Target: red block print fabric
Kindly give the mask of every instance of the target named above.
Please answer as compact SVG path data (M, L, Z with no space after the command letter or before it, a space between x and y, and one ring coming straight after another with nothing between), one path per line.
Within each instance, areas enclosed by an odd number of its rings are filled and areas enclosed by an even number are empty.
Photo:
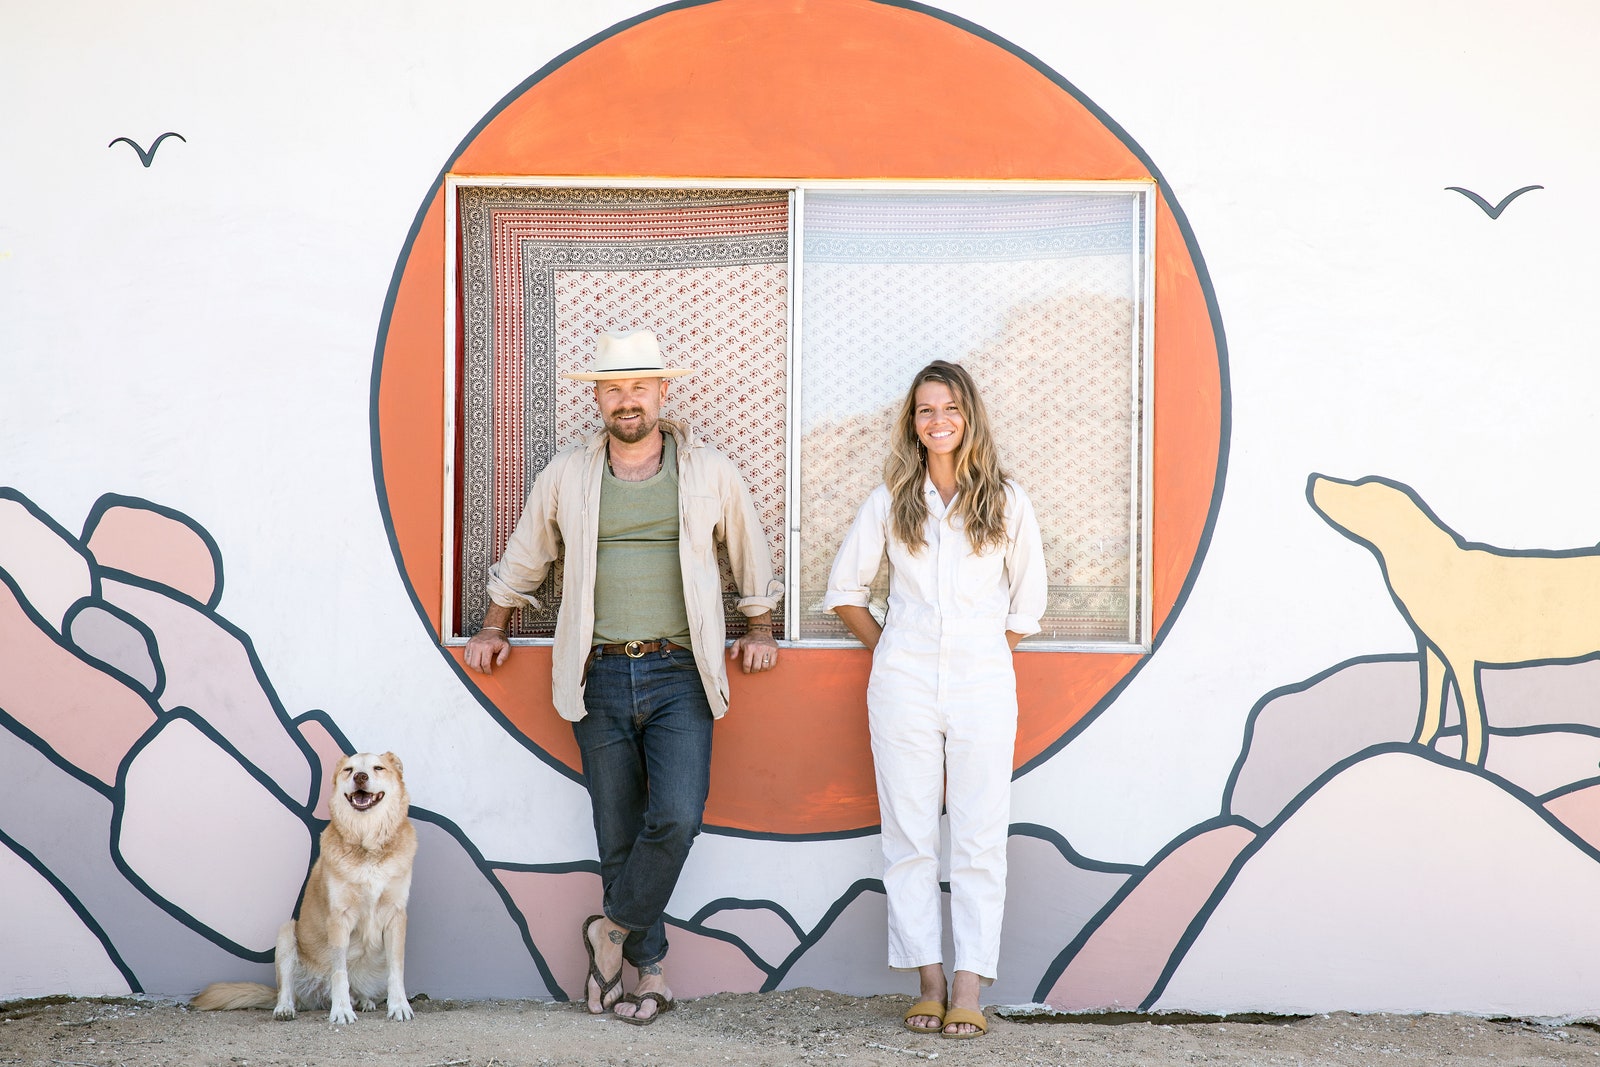
M669 365L691 368L692 374L674 381L665 411L685 419L738 465L753 495L781 578L785 529L789 195L770 191L461 187L458 204L461 255L458 288L461 340L457 370L455 507L456 523L454 633L471 633L487 607L483 587L487 568L502 552L534 478L558 450L601 428L588 385L559 377L591 363L596 334L646 326L656 332ZM516 636L552 637L560 580L558 567L538 595L546 610L517 613ZM739 616L730 611L730 635L742 628Z

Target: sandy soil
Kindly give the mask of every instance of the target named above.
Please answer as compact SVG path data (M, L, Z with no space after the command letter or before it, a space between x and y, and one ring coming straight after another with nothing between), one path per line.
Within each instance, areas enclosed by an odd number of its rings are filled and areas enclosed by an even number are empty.
M1487 1020L1460 1016L1322 1015L1293 1019L1175 1021L1156 1016L1075 1017L1070 1021L1023 1021L1037 1017L996 1017L987 1038L960 1042L907 1033L897 1026L909 997L858 998L806 989L766 994L726 994L686 1002L649 1029L589 1016L577 1005L528 1001L454 1002L415 998L416 1020L395 1024L374 1011L350 1026L331 1026L323 1013L303 1013L294 1022L277 1023L265 1012L198 1013L166 1000L53 998L0 1005L0 1064L94 1067L176 1065L235 1067L372 1064L399 1067L500 1067L512 1065L690 1065L875 1065L908 1067L920 1060L946 1065L1178 1065L1437 1064L1512 1067L1593 1062L1600 1054L1600 1032L1587 1025L1547 1026L1515 1020Z

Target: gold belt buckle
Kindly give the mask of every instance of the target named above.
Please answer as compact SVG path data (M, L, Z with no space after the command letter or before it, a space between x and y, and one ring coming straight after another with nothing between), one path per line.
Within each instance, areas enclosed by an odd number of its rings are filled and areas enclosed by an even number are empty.
M644 642L636 639L625 643L624 648L626 655L630 658L637 659L642 658L646 654L643 648Z

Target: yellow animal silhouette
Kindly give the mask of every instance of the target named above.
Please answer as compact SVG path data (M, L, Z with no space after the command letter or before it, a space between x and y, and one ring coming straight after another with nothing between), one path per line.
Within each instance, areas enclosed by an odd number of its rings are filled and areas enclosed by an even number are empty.
M1460 697L1465 735L1464 760L1481 766L1486 753L1486 723L1479 668L1577 660L1600 650L1600 548L1513 551L1467 542L1441 523L1411 489L1376 476L1350 482L1315 474L1307 482L1307 500L1328 523L1375 554L1394 600L1415 632L1424 662L1422 702L1415 742L1430 746L1439 734L1449 682L1453 679Z

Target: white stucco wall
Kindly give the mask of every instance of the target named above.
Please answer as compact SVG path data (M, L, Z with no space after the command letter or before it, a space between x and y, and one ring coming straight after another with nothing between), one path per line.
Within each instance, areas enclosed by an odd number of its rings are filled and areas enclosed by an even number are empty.
M1409 484L1466 537L1512 548L1568 548L1600 540L1600 497L1592 491L1600 369L1588 308L1600 284L1599 133L1593 119L1600 8L1576 0L1537 2L1514 14L1502 4L1077 3L1060 0L945 0L943 7L1030 52L1108 113L1156 162L1186 214L1210 273L1227 338L1232 422L1226 488L1214 536L1190 598L1157 657L1078 739L1017 783L1015 820L1051 826L1088 858L1140 865L1187 827L1216 814L1249 709L1265 693L1355 656L1415 649L1367 553L1331 531L1304 501L1307 474L1384 475ZM390 551L374 490L369 422L374 340L395 263L419 205L456 145L505 93L564 50L644 8L633 0L582 3L397 4L7 3L0 16L0 476L73 532L103 492L145 497L197 518L224 548L224 616L248 633L289 714L325 708L359 746L407 752L413 799L454 819L487 857L532 865L593 858L586 797L487 718L443 663L413 609ZM874 851L859 841L815 843L785 905L813 917L855 878L873 876ZM708 837L697 850L675 910L732 892L716 872L763 861L769 844ZM1447 186L1466 186L1493 202L1524 185L1539 185L1494 220ZM178 131L145 170L119 135L147 144L163 131Z

